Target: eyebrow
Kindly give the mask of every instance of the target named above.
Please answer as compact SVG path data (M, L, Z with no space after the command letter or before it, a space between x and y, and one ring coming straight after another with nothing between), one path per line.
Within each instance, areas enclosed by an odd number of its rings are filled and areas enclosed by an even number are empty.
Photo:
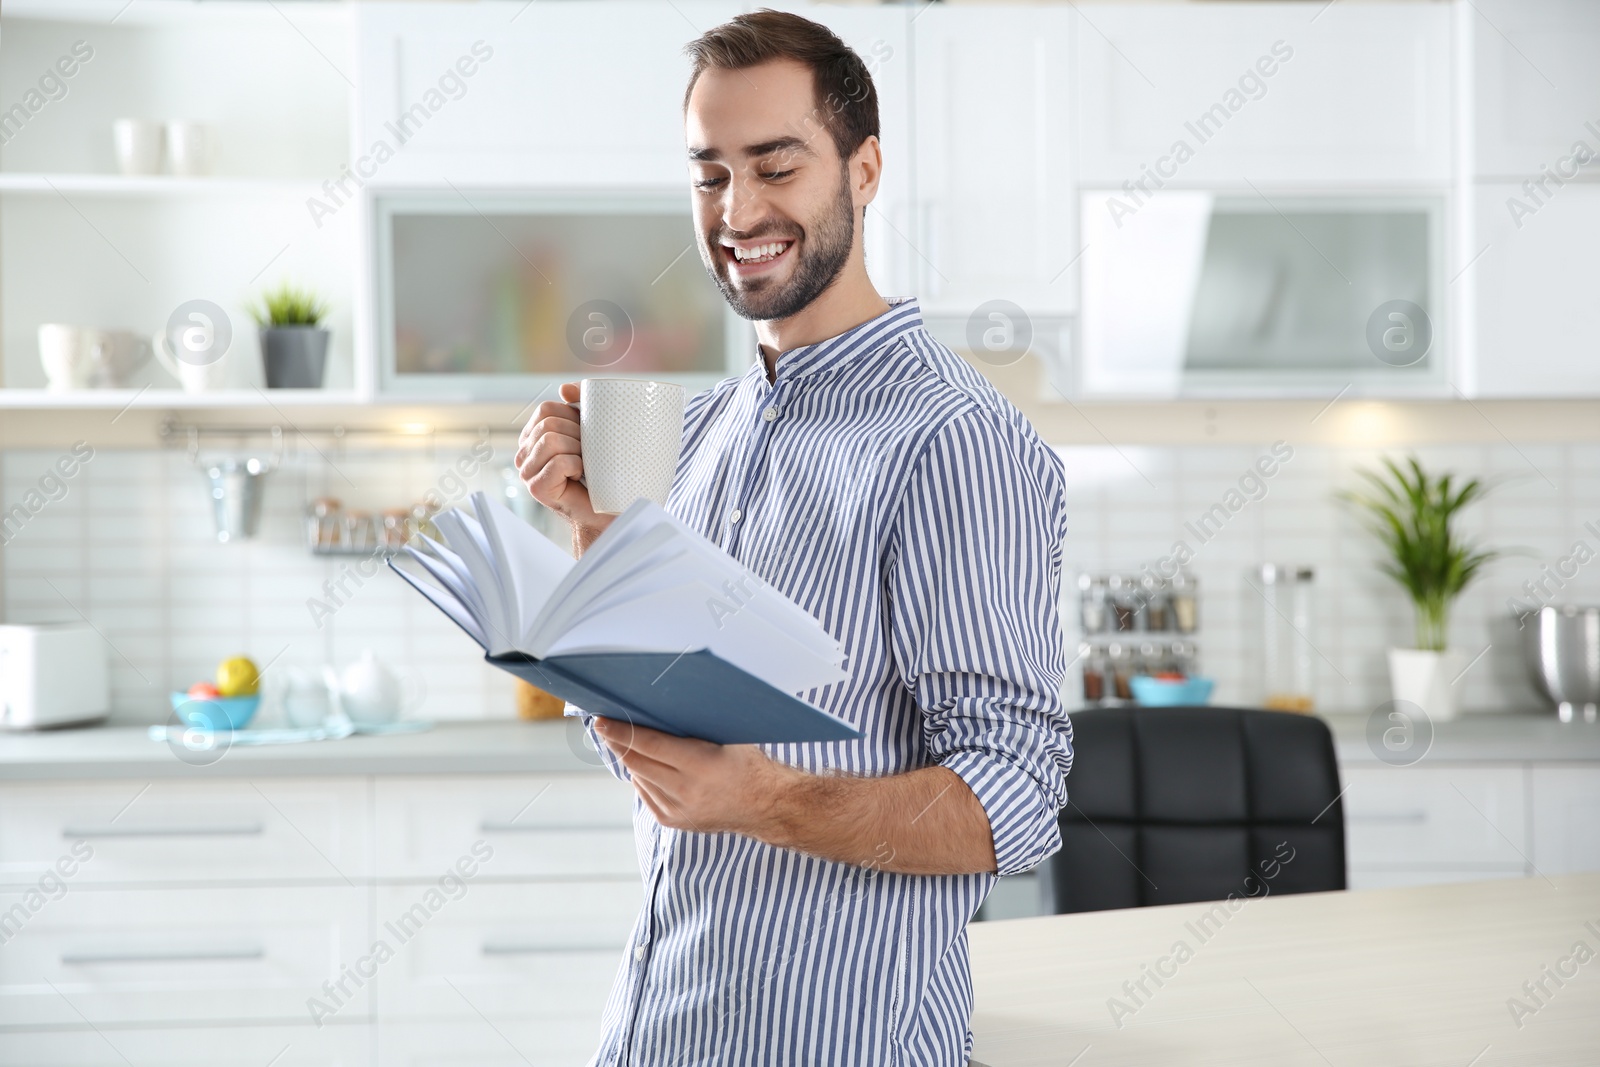
M790 151L809 156L816 156L806 139L792 136L784 136L744 147L741 154L746 158L755 158L773 154L782 151ZM713 162L722 160L722 153L713 147L697 147L690 149L688 153L689 159L695 161Z

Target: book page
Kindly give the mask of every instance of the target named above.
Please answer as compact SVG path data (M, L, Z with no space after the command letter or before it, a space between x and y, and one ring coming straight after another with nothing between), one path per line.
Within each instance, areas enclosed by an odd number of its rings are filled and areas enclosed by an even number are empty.
M507 614L507 633L521 646L533 620L539 617L546 603L575 563L564 551L501 503L490 499L482 490L472 493L471 500L501 581L503 601Z
M420 576L414 574L398 563L400 556L395 556L388 561L389 566L409 584L428 599L461 628L476 642L487 650L488 644L482 628L474 617L449 590L436 587ZM412 559L421 559L420 554L407 547L406 551Z
M507 612L499 576L482 529L475 519L456 509L451 509L434 516L434 523L444 536L447 543L463 560L484 603L483 631L490 637L488 648L493 655L516 651L513 633L507 622Z

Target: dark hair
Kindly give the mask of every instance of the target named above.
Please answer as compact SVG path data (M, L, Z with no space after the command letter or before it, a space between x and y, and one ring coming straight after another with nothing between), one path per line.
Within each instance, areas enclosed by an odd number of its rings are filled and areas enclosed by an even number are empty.
M869 70L861 57L825 26L791 13L765 9L739 15L708 31L684 48L694 64L684 98L685 108L699 76L706 69L740 70L778 59L792 59L812 68L815 98L822 125L829 131L841 160L848 160L869 136L879 136L878 100Z

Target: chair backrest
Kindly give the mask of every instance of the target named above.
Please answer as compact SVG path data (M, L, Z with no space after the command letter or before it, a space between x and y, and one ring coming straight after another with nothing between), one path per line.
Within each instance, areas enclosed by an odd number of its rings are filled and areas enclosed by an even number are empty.
M1050 860L1056 911L1071 912L1341 889L1346 888L1345 841L1339 778L1331 732L1319 718L1291 713L1207 707L1175 708L1126 707L1073 713L1074 764L1067 781L1068 804L1059 817L1063 848Z

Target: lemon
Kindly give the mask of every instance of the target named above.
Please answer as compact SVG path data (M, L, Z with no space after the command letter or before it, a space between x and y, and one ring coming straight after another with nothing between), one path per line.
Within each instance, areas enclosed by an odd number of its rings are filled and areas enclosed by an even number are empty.
M216 685L221 696L226 697L254 696L259 690L259 673L256 664L247 657L240 656L228 659L219 664L216 674Z

